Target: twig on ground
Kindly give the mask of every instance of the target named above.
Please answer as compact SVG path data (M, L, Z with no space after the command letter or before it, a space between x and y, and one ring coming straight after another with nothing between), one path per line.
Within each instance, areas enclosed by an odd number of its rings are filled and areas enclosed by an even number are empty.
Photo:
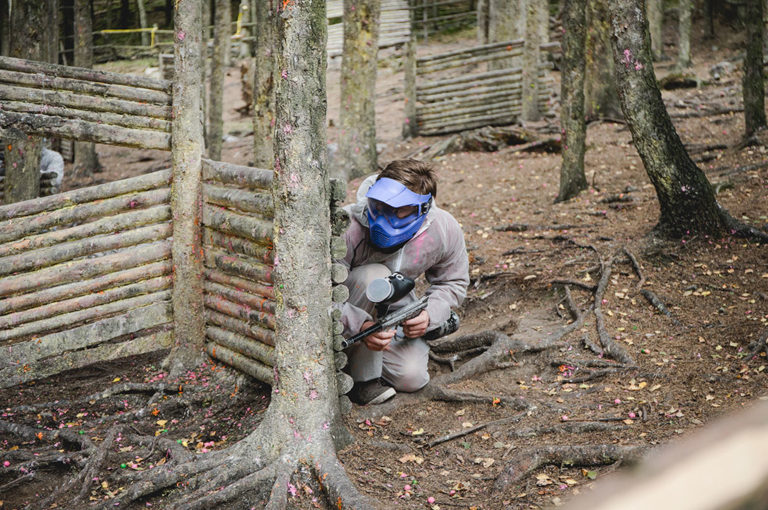
M490 426L511 424L516 423L528 415L528 410L517 414L513 416L482 423L469 428L446 435L429 442L426 446L430 448L454 439L460 438Z

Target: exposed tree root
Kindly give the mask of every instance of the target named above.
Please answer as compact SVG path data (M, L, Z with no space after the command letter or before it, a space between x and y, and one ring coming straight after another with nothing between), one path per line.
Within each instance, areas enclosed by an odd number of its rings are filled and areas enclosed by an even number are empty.
M759 339L751 343L748 347L749 351L747 357L749 359L754 359L764 353L768 357L768 329L759 337Z
M602 311L602 301L610 277L613 260L612 258L605 263L601 262L602 270L602 274L595 293L594 308L593 312L596 319L596 326L600 342L606 355L626 365L634 365L634 361L624 348L613 341L605 329Z
M671 319L675 325L683 325L680 321L673 316L673 315L659 298L656 294L649 290L645 289L641 289L640 292L649 302L651 304L660 312Z
M721 207L720 210L720 215L726 227L730 230L730 234L739 237L764 242L768 242L768 232L756 228L745 224L737 220Z
M514 459L509 462L498 476L494 485L494 490L503 490L510 485L519 481L526 477L536 470L547 465L557 465L570 467L607 465L620 461L636 460L641 454L644 448L639 446L628 446L609 444L584 446L574 445L555 446L555 445L527 448L517 452Z
M507 431L507 437L512 438L520 438L541 436L549 434L572 433L613 432L625 429L629 427L625 424L609 423L598 421L574 422L568 421L553 426L537 428L532 428L512 430Z
M514 424L518 422L529 414L529 411L524 411L513 416L495 420L476 425L472 427L456 432L443 436L428 443L427 447L431 448L435 446L473 433L484 428L493 426Z

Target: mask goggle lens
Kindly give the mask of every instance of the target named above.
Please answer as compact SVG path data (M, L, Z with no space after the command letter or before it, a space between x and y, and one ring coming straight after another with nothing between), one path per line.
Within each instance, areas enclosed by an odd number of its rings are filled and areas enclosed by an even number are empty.
M406 206L395 208L385 203L378 200L369 198L368 201L369 209L374 219L382 217L393 227L400 228L407 226L419 217L421 208L420 206Z

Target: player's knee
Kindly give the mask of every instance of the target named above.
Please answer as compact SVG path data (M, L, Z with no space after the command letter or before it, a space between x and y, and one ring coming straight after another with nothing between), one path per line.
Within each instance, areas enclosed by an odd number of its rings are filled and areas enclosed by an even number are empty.
M403 364L400 368L398 376L395 380L390 381L398 392L414 392L420 390L429 382L430 378L426 364L422 363L418 360L413 360Z

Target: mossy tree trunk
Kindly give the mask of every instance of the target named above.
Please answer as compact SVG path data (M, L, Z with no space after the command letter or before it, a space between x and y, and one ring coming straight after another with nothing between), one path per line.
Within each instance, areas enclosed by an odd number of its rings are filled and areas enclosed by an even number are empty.
M229 50L230 42L231 5L229 0L216 0L214 38L214 46L211 67L210 89L208 115L207 148L209 158L217 161L221 159L223 128L224 83L226 75L226 54Z
M589 0L587 8L587 31L586 54L585 89L585 100L586 116L590 118L609 117L622 117L621 109L614 79L614 65L612 57L610 34L610 22L606 8L609 0Z
M645 0L650 33L651 47L652 54L655 61L659 61L664 57L663 40L663 0Z
M747 9L745 22L746 26L746 55L744 63L743 88L743 97L745 117L745 135L750 138L755 132L766 127L765 100L763 69L763 43L764 39L763 10L763 0L747 0Z
M93 55L92 20L89 0L74 0L74 65L78 67L93 68ZM74 172L80 175L89 176L101 169L94 143L76 141L74 145Z
M678 70L685 70L691 66L690 36L691 36L691 19L693 7L693 0L678 0L678 12L679 16L678 35L678 52L676 65Z
M489 4L489 15L488 26L489 42L496 42L508 40L515 40L523 37L525 29L525 0L519 0L514 1L506 0L488 0Z
M526 121L535 121L540 119L540 113L538 104L539 88L539 68L541 55L540 46L544 41L542 38L545 31L543 27L548 24L548 4L546 0L526 0L526 10L525 39L523 55L522 100L522 119Z
M145 4L145 0L137 0L137 7L139 20L139 24L141 29L145 29L148 27L147 20L147 16ZM146 47L150 45L150 33L143 31L141 34L141 44Z
M254 114L253 118L254 138L254 167L270 169L274 167L274 110L275 78L274 33L275 17L274 0L260 0L255 3L256 39L254 66Z
M201 2L188 0L176 3L174 23L175 39L172 138L173 142L171 207L173 212L173 228L172 257L174 269L173 304L175 345L171 354L172 371L177 372L195 362L204 345L204 327L201 240L201 216L202 174L201 160L203 149L202 119L200 106L202 81L201 72Z
M377 170L375 106L375 91L377 67L380 8L380 0L344 0L344 12L343 16L344 34L341 79L340 137L339 148L334 170L341 176L348 179L366 175Z
M46 0L48 11L46 15L49 33L46 39L45 60L51 63L58 64L59 45L60 25L61 21L60 4L59 0Z
M17 138L10 140L4 140L5 160L5 191L4 200L5 204L36 198L39 194L39 168L41 148L41 139L19 133ZM45 1L35 0L14 0L10 15L10 31L9 56L17 58L39 61L44 60L45 54L47 28L46 19L47 6Z
M641 0L611 0L608 7L612 22L613 53L616 72L616 80L623 111L631 132L634 144L644 164L647 173L656 190L660 208L660 217L656 231L663 236L673 238L692 236L719 235L726 227L724 217L718 205L712 188L703 172L695 165L686 152L665 108L657 83L654 71L647 23Z
M560 176L560 187L556 202L566 201L576 196L588 186L584 170L584 161L586 130L584 111L584 85L586 22L586 0L564 0L562 13L563 35L562 41L563 57L561 75L561 110L562 162Z

